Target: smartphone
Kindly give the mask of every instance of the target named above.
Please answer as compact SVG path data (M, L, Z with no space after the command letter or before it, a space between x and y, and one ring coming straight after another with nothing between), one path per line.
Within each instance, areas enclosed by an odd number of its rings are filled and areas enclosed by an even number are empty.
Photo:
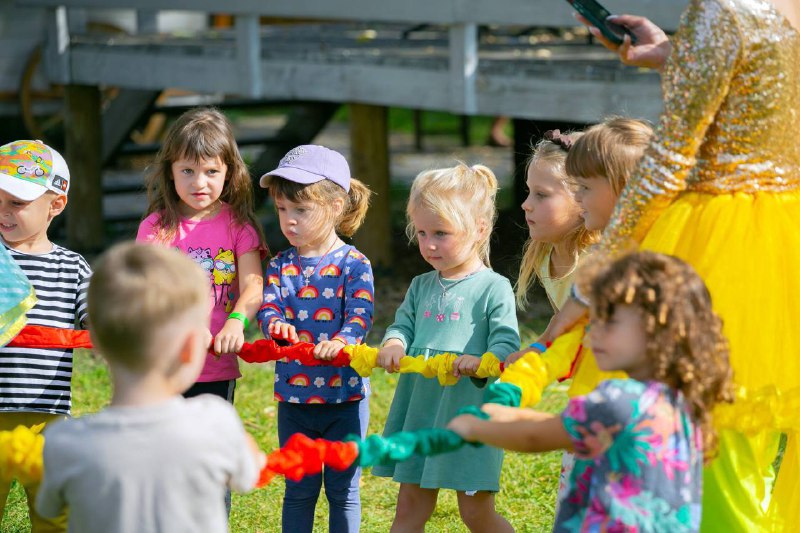
M606 20L612 14L604 7L595 0L566 0L575 10L589 21L594 26L598 28L606 39L616 44L622 44L625 34L629 35L632 43L636 42L635 36L625 27Z

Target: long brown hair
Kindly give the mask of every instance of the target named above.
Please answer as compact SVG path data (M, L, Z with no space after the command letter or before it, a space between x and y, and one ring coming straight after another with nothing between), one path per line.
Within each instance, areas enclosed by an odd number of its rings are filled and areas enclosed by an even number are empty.
M146 182L149 205L145 216L155 213L159 214L157 241L168 242L175 236L180 219L179 210L180 199L174 186L171 165L177 159L190 159L195 161L218 158L227 165L227 174L220 200L229 206L238 224L251 226L256 230L263 246L265 240L262 227L255 215L252 181L248 169L241 156L229 121L222 112L212 107L198 107L183 113L170 128L156 157L146 176Z
M520 309L524 309L528 304L528 297L531 287L538 278L538 270L547 258L553 246L552 243L537 241L529 238L524 245L523 254L518 277L515 287L515 292L517 304ZM542 140L532 148L532 154L527 164L526 171L533 165L540 164L547 164L560 180L563 186L572 194L575 186L573 182L566 172L565 163L569 151L561 145L549 140ZM575 270L581 253L599 240L599 232L587 230L581 219L576 225L564 238L573 256L573 263L567 275L571 275ZM563 135L573 142L573 147L568 150L574 149L574 144L582 135L581 131Z
M722 321L712 308L711 298L705 284L691 266L676 257L650 252L636 252L623 257L605 267L591 281L592 314L594 319L605 321L612 317L617 306L630 304L641 311L647 334L647 358L654 363L654 378L682 392L690 407L692 417L701 428L705 458L707 462L716 454L717 436L712 423L712 410L716 403L733 401L728 342L722 332Z

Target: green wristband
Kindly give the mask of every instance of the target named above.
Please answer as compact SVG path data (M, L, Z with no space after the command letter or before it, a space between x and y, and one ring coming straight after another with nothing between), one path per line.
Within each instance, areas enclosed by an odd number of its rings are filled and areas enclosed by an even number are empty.
M249 325L249 321L247 317L242 313L237 312L233 312L229 314L228 319L233 319L241 321L244 325L244 330L248 329Z

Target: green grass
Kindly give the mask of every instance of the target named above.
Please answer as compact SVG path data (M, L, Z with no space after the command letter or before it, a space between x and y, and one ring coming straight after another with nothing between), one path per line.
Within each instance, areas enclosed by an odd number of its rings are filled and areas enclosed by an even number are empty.
M509 453L506 457L501 484L502 490L497 497L498 510L520 531L549 531L552 524L561 454L526 455ZM247 428L266 452L277 448L276 405L272 399L273 375L272 365L243 365L243 377L237 386L236 406ZM269 487L243 495L234 495L230 524L232 532L280 532L280 513L283 488L282 480L276 479ZM87 352L76 353L73 386L74 415L78 416L99 410L110 401L110 386L107 370L103 361ZM362 478L363 532L388 531L392 522L398 486L390 480L373 476L367 471ZM391 400L397 377L378 371L374 374L369 433L381 433ZM459 518L455 496L452 491L442 491L439 503L427 531L455 532L466 531ZM9 498L1 531L6 532L29 531L24 495L20 486L16 484ZM555 413L564 407L565 397L563 386L549 389L540 407ZM318 502L315 531L327 531L327 503L323 495Z

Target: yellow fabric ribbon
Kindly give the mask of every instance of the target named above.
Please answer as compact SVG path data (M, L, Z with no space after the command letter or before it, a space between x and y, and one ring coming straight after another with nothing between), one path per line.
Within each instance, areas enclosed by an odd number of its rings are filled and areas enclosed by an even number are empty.
M436 378L442 386L451 386L457 383L459 378L453 375L453 364L460 355L452 353L442 353L431 357L419 356L406 356L400 359L400 373L418 373L427 378ZM361 344L345 346L344 350L350 357L350 365L361 377L367 377L371 375L373 369L377 367L377 356L380 349ZM487 352L481 356L481 362L475 377L482 378L495 377L500 376L501 362L494 354Z

